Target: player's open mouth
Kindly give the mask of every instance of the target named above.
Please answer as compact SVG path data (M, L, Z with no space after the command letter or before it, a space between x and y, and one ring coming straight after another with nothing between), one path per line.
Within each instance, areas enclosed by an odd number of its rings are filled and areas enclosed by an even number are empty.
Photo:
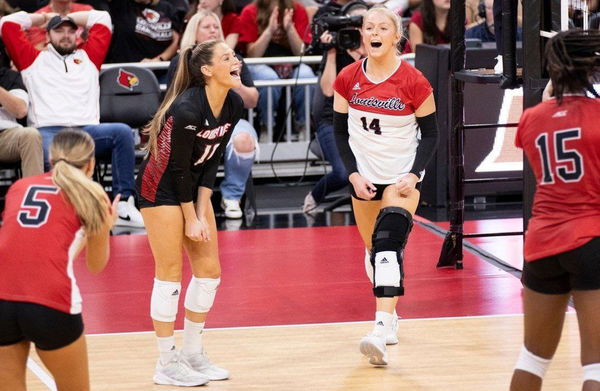
M382 46L382 42L378 41L373 41L370 43L373 48L378 48Z
M240 78L240 69L238 68L239 69L235 69L230 72L230 75L235 78Z

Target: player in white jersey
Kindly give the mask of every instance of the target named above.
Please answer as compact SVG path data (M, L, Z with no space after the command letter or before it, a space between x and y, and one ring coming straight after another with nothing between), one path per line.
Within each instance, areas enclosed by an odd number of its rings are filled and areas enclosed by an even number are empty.
M438 136L434 100L430 84L419 71L401 59L397 48L401 37L401 27L397 16L385 8L374 7L363 18L362 37L369 56L344 68L338 76L334 85L334 129L336 142L353 188L353 201L354 214L361 237L370 253L366 271L371 273L377 303L374 330L360 341L360 349L373 365L387 365L386 344L398 343L394 329L396 304L399 296L403 295L403 252L420 196L418 185L424 174L425 168L436 147Z

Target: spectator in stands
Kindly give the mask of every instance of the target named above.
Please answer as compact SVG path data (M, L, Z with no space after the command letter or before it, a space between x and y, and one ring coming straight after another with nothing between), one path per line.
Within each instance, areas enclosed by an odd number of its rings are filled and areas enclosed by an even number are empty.
M332 170L318 181L304 199L303 212L308 214L317 207L325 198L328 194L341 189L349 185L348 174L345 168L336 145L333 130L333 84L337 75L345 67L365 55L364 47L361 42L361 47L356 50L339 50L331 46L332 35L326 30L320 38L321 44L327 49L320 66L321 74L319 78L319 85L314 94L312 115L317 130L316 135L325 159L331 164ZM346 15L364 15L368 9L366 3L360 2L355 2L345 8ZM332 9L339 7L335 1L331 0L322 7ZM315 20L319 17L317 13Z
M240 32L239 43L246 46L241 48L250 57L300 56L303 52L305 43L310 43L310 34L307 13L301 4L292 0L280 0L276 1L264 0L256 0L244 8L240 16L239 30ZM249 66L254 80L273 80L293 78L310 78L315 76L311 68L304 63L297 66L286 64L270 66L262 64ZM297 124L303 125L305 121L305 87L301 86L293 89L293 98ZM267 95L267 87L259 88L260 95L258 104L263 124L267 122L266 117L268 104ZM272 88L272 95L275 112L282 92L282 87Z
M222 197L221 205L227 218L234 219L241 218L243 214L240 205L240 200L245 192L246 182L251 174L257 142L257 133L251 124L246 119L240 119L234 129L224 155L224 162L225 176L220 186ZM223 32L219 23L219 16L208 10L199 10L189 21L181 40L181 51L195 44L212 39L223 39ZM242 99L246 109L255 107L258 101L258 91L255 87L250 73L241 56L237 55L241 62L241 86L233 89ZM176 72L179 55L171 60L167 81L168 86Z
M6 163L21 162L21 170L24 177L43 173L43 162L42 139L37 129L30 127L22 127L16 120L24 118L27 114L29 99L20 75L16 72L6 67L0 67L0 162Z
M450 0L423 0L420 9L413 13L409 26L409 39L410 49L406 47L405 52L411 51L415 51L417 45L423 43L432 45L445 44L450 42L450 26L448 22L450 5Z
M110 5L110 11L114 25L114 32L111 46L106 62L110 63L127 62L151 62L168 61L176 54L179 42L181 22L177 17L176 9L168 1L160 0L111 0Z
M465 38L474 38L479 39L483 42L495 42L496 38L495 37L494 23L493 6L494 0L483 0L480 4L480 8L479 16L483 18L482 22L476 25L469 28L465 31Z
M42 14L47 13L55 13L61 16L65 16L70 13L82 11L88 11L94 9L89 5L76 3L72 0L50 0L47 5L37 10L36 13ZM44 49L47 44L46 31L44 26L33 26L26 31L28 40L39 50ZM80 47L85 40L85 30L82 26L77 29L77 46Z
M231 48L235 50L239 36L238 26L239 22L239 17L235 12L235 6L232 0L201 0L196 2L195 8L191 8L188 14L188 20L197 12L203 9L214 12L219 17L221 28L223 32L224 39ZM194 5L190 4L190 8Z
M45 162L48 162L48 149L55 134L64 127L82 127L95 141L96 155L112 154L113 194L121 194L122 200L118 205L118 226L143 227L141 215L134 205L134 166L135 162L133 132L128 125L120 123L99 123L99 70L108 49L111 37L111 20L108 12L91 10L69 14L63 17L57 15L50 18L48 14L30 14L20 12L6 16L0 20L0 31L8 52L18 69L23 75L31 103L28 114L29 123L40 130L43 140ZM23 30L32 26L41 26L47 22L48 43L47 50L39 51L28 41ZM89 28L89 38L80 50L76 48L76 31L79 26Z

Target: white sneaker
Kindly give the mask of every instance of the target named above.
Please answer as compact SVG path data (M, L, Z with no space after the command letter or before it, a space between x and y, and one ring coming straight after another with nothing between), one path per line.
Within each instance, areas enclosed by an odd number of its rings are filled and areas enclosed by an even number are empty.
M203 385L209 382L210 379L206 376L195 371L188 365L186 361L177 356L168 363L164 365L158 359L153 380L155 384L166 385L185 386L190 387Z
M398 344L399 341L397 336L399 325L398 316L394 316L392 322L392 332L386 336L385 341L386 339L386 345L393 345Z
M387 365L388 361L386 349L386 338L380 336L375 334L371 333L361 339L360 344L360 352L369 358L369 363L376 366Z
M181 358L186 361L191 368L196 372L201 374L207 377L211 380L227 380L230 376L230 372L222 368L218 367L212 363L210 361L204 352L192 355L185 355L181 352Z
M311 193L310 191L306 196L304 200L303 208L302 210L304 214L309 213L316 209L318 204L317 203Z
M242 218L243 214L238 200L233 200L222 198L221 205L224 210L226 218L235 219Z
M138 228L143 228L144 224L141 213L135 206L135 201L133 196L128 196L130 197L126 200L119 201L117 208L118 218L116 224L118 226L124 226Z

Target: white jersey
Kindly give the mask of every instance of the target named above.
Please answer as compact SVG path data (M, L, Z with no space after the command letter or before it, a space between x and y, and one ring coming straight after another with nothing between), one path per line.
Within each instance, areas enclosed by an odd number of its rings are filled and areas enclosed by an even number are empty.
M410 172L412 168L420 138L420 133L414 113L432 92L431 85L419 71L405 61L401 61L397 69L386 79L377 83L370 80L365 71L367 58L345 67L339 74L334 84L334 90L347 100L349 105L348 118L349 145L356 159L358 172L374 184L394 184L399 177Z

